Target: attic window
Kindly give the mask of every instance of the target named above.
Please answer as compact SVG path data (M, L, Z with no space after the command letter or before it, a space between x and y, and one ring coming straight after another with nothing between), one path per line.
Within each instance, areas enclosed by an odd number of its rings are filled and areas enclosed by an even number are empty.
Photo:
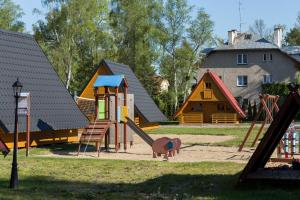
M211 89L212 87L210 82L206 82L205 85L206 90L207 89Z

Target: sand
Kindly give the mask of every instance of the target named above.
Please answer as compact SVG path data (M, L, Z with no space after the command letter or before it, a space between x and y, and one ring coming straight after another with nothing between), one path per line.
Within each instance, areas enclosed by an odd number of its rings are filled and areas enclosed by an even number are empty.
M249 159L253 152L252 150L245 148L243 152L238 152L236 147L228 147L205 145L206 144L210 144L218 142L221 142L233 139L233 136L222 136L200 135L149 135L154 139L161 137L169 137L171 138L178 137L182 140L183 144L181 148L180 153L174 157L169 158L168 162L203 162L207 161L228 162L246 163ZM113 149L109 152L102 151L99 158L96 152L81 152L79 156L76 156L77 152L52 152L48 154L41 156L54 157L85 158L102 159L134 160L162 161L164 157L152 158L152 148L143 141L136 135L134 137L134 145L125 152L121 149L118 153L115 153Z

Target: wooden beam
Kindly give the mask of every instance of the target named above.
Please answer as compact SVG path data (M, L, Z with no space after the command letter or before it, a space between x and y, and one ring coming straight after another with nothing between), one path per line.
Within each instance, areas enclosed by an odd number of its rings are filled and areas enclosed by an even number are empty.
M118 124L119 126L118 119L118 87L115 88L116 93L114 94L116 94L115 99L115 151L117 152L119 148L118 139L118 127L119 129Z

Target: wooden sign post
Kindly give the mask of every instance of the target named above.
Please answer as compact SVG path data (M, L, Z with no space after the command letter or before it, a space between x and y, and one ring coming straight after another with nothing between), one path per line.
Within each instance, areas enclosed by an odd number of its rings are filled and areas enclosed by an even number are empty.
M20 95L18 103L18 115L25 115L26 117L26 157L30 156L29 155L30 139L30 93L28 92L22 92Z

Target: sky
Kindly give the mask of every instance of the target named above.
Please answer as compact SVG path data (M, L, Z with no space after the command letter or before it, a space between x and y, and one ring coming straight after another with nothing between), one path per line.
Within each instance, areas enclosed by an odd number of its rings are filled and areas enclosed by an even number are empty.
M242 27L242 31L247 31L250 25L252 25L256 19L263 19L269 28L273 27L276 24L282 24L286 25L288 30L293 27L296 22L297 15L300 10L300 0L284 0L286 1L278 0L240 0L241 4ZM188 0L189 4L194 6L191 16L195 16L198 8L204 8L206 12L210 15L215 24L214 30L214 34L226 40L227 37L227 31L233 29L239 30L239 26L240 22L239 17L239 0ZM26 31L32 33L32 26L38 19L42 19L45 17L32 14L33 9L37 8L45 13L46 9L42 5L40 0L11 0L20 5L25 14L22 19L26 25Z

